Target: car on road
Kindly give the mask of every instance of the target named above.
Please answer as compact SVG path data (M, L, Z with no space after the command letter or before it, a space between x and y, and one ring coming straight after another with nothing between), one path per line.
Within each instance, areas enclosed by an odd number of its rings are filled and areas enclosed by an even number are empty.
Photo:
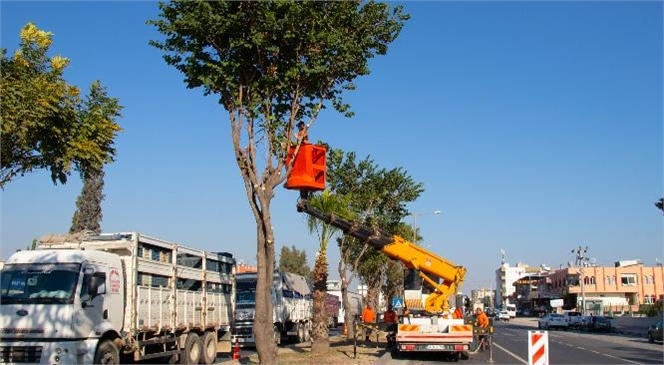
M654 323L648 328L647 335L648 340L650 343L654 343L656 341L663 341L663 332L664 330L663 319L660 318L659 320Z
M589 331L598 332L598 331L609 332L612 330L612 325L610 319L606 317L602 316L590 316L587 320L586 326Z
M581 313L577 311L567 311L563 313L563 316L568 325L568 327L573 328L577 328L581 327L583 322L582 320L583 318Z
M554 313L546 313L544 316L538 319L538 329L561 329L568 330L568 324L565 320L564 316L562 314Z
M501 320L508 321L510 320L510 316L508 312L506 310L502 310L498 312L496 316L496 319L500 321Z

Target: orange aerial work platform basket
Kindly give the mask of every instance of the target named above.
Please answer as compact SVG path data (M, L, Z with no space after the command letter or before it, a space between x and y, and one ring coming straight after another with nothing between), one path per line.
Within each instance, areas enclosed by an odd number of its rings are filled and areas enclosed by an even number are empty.
M313 144L303 143L300 147L293 163L293 167L286 181L284 187L288 189L292 189L314 191L325 190L326 160L326 148L322 146ZM288 151L288 155L286 159L286 165L289 165L297 146L291 146Z

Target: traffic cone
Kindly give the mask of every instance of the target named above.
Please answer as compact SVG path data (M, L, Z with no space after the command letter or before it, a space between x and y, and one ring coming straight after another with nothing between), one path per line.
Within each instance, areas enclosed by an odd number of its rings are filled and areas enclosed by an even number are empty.
M233 360L237 360L241 359L240 353L240 349L238 341L237 337L232 352L232 358Z

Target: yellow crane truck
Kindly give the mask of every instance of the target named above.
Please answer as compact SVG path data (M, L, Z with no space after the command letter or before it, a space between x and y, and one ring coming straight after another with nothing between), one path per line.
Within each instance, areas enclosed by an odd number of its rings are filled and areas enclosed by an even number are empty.
M401 317L398 323L393 354L397 356L402 352L440 352L445 354L452 360L463 358L462 353L469 351L473 338L473 324L466 324L463 318L452 318L448 298L457 294L466 274L466 267L456 265L432 252L399 236L378 228L369 228L330 213L322 212L309 204L308 198L310 191L325 190L326 154L325 147L308 144L302 144L297 153L285 185L287 189L300 190L300 196L297 203L297 209L339 229L346 235L353 237L381 252L390 258L401 262L410 272L419 276L424 283L416 287L404 287L404 301L410 315Z

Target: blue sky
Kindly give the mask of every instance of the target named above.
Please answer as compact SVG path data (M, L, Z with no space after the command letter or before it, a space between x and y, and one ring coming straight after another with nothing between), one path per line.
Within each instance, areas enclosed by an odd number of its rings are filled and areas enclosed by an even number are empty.
M412 16L386 56L371 60L372 74L357 80L358 89L345 97L356 114L351 120L326 110L310 130L310 138L374 159L382 168L402 167L427 190L409 209L420 214L441 210L443 214L418 216L417 225L431 250L469 269L463 291L492 285L503 248L508 262L557 267L573 260L572 248L588 245L588 256L607 266L620 259L642 259L648 266L663 258L663 216L652 204L663 195L662 2L405 2L405 9ZM66 80L85 89L96 78L123 104L122 132L117 139L118 161L107 167L103 227L106 232L133 230L205 250L230 252L247 263L255 263L255 224L232 152L227 112L199 90L186 90L182 75L163 61L160 52L147 44L160 35L145 22L158 14L156 2L1 2L1 44L11 52L17 47L19 29L29 21L55 34L52 52L72 59ZM43 234L68 231L81 183L75 174L65 186L54 186L44 171L15 180L2 191L2 260ZM307 251L310 265L317 247L316 237L307 234L304 216L295 211L296 192L279 189L271 207L278 248L294 245ZM338 253L329 250L331 277L336 277Z

